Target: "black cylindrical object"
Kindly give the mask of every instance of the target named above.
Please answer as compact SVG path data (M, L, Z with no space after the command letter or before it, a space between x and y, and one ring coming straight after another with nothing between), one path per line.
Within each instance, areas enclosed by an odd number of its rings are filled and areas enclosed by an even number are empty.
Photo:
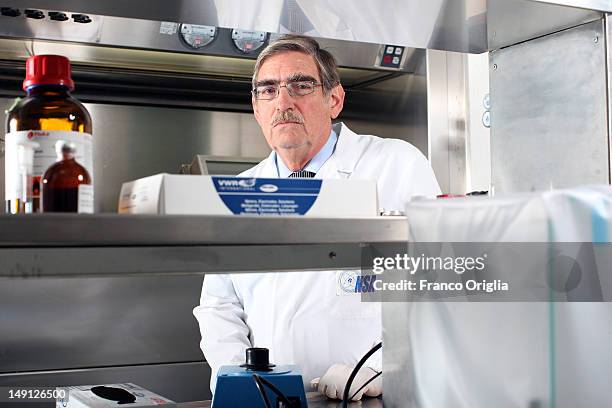
M271 371L275 365L269 363L269 350L266 348L247 348L246 351L246 363L240 366L255 371Z

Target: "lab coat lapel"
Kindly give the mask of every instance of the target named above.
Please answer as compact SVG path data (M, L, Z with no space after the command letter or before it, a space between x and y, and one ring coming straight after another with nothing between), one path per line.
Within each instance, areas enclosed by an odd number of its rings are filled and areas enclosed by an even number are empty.
M316 178L337 178L346 179L351 177L357 160L361 153L361 150L356 142L357 135L349 129L346 125L341 122L334 125L333 129L338 136L338 139L334 153L322 167L317 174Z
M268 157L263 161L260 169L253 175L254 177L273 178L277 178L278 174L275 161L275 154L273 150Z

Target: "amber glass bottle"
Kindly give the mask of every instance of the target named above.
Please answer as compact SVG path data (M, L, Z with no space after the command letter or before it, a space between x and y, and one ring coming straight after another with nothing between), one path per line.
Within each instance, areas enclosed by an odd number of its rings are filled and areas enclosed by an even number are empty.
M75 160L75 148L74 144L59 141L57 147L59 161L47 169L42 179L42 212L68 212L93 213L93 192L91 184L91 179L86 169Z
M93 179L92 136L92 120L86 108L69 93L74 89L74 83L71 78L70 64L67 58L55 55L42 55L29 58L26 63L26 76L22 88L27 92L27 96L14 105L9 111L7 117L5 144L6 211L9 213L40 212L40 182L45 170L55 163L55 144L61 140L76 145L77 158ZM32 174L32 180L26 188L21 181L19 148L25 144L34 147ZM32 189L26 193L18 192L20 188Z

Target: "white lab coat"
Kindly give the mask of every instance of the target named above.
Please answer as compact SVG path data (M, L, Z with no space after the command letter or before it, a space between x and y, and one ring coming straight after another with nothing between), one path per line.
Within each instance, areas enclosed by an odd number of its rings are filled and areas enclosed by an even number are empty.
M270 349L270 361L276 364L297 364L301 369L305 384L322 375L334 363L354 364L374 345L381 339L380 303L361 303L359 294L339 295L336 270L312 272L262 273L207 275L204 280L200 305L193 310L198 320L202 336L201 347L212 369L211 387L214 391L217 370L222 365L244 362L246 347L265 347ZM338 139L335 151L316 174L316 178L352 179L371 179L377 181L379 207L389 210L404 210L406 202L413 196L434 196L440 193L433 171L427 160L415 147L404 141L356 134L341 123L334 126ZM240 175L251 177L278 177L273 153L268 158Z

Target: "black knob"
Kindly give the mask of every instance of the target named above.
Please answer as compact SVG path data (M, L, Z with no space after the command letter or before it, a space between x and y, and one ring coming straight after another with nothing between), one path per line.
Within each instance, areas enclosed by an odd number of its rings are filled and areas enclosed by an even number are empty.
M45 18L45 16L43 12L39 10L31 9L26 9L25 12L24 11L26 17L34 19L41 19Z
M80 23L88 23L92 21L89 17L88 15L82 14L72 14L72 17L75 22Z
M269 350L266 348L248 348L246 351L246 363L240 366L249 369L247 370L262 371L271 371L275 365L269 363Z
M61 12L57 12L51 11L48 13L51 20L60 21L64 21L68 20L68 17L65 13Z
M21 15L21 11L20 13L19 9L8 7L1 7L0 10L0 14L4 16L15 17L19 16Z

